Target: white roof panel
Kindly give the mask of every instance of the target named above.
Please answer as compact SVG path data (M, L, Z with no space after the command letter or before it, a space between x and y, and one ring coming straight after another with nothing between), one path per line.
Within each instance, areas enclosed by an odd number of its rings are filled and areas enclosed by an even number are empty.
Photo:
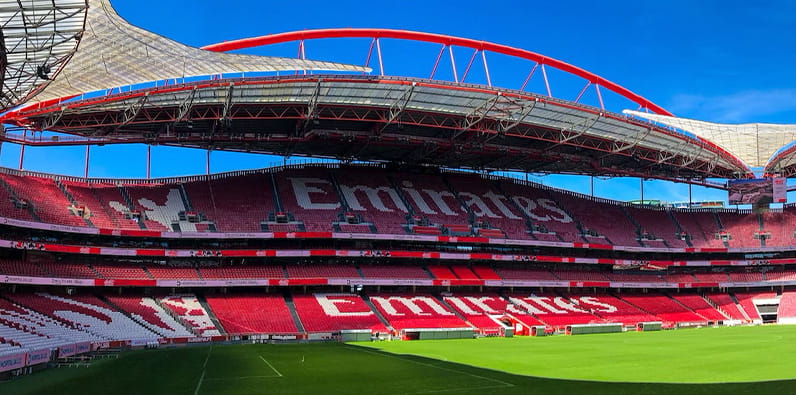
M0 18L9 65L5 75L3 108L16 104L40 86L32 100L36 102L71 96L118 87L169 79L228 73L306 70L329 71L370 71L364 67L329 62L213 52L188 46L131 25L118 15L108 0L13 0L0 0ZM50 67L49 80L42 78L37 68L43 65ZM24 66L24 73L14 71ZM20 75L14 78L14 72Z
M796 125L756 123L738 124L722 124L635 111L625 110L624 113L642 118L685 131L710 141L718 145L745 162L752 167L764 167L774 153L787 144L796 140Z

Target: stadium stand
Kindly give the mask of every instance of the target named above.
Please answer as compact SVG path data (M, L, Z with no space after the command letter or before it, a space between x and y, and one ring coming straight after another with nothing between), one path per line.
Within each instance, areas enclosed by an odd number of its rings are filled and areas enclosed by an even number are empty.
M419 293L415 294L390 294L383 293L370 295L370 299L382 316L386 318L391 326L396 330L428 328L462 328L471 327L451 311L439 300L430 294Z
M494 317L498 318L506 313L510 303L496 294L455 294L457 295L444 296L444 300L452 309L465 318L467 322L478 328L484 334L494 334L499 333L502 325Z
M762 320L760 313L755 303L755 300L773 299L777 297L777 294L772 292L736 292L734 295L742 309L751 320Z
M460 199L473 215L474 220L478 223L485 224L487 228L493 228L501 232L494 235L499 236L503 234L510 239L531 239L525 218L518 208L514 206L513 202L491 186L491 182L472 175L453 174L446 177Z
M208 312L200 302L198 298L192 294L184 294L182 295L174 295L155 299L159 305L172 312L175 318L186 325L195 335L202 336L211 336L220 335L220 331L215 325Z
M151 331L146 329L121 312L112 308L97 298L91 295L69 296L52 295L47 293L38 293L36 294L13 294L4 296L18 304L30 308L62 322L74 328L88 332L108 340L116 340L133 339L154 341L159 336Z
M579 300L552 294L532 294L528 296L517 294L509 295L509 300L522 311L531 314L537 319L547 325L552 327L561 328L571 324L578 324L599 323L601 319L589 311L590 307L585 304L581 304Z
M225 177L189 182L183 184L193 210L204 215L213 221L218 232L262 232L261 222L268 220L270 215L277 211L275 205L274 190L271 181L270 173L256 173L231 177Z
M409 210L400 193L393 185L387 174L382 170L364 167L360 168L344 168L334 173L335 178L339 184L340 190L350 212L357 215L361 216L363 222L373 223L379 233L396 234L407 234L404 224L408 223L407 219L410 215ZM341 231L349 233L351 225L347 224L340 224ZM342 170L347 169L351 171Z
M288 278L347 278L354 279L361 278L355 266L335 265L323 265L301 264L289 265L286 266Z
M333 228L333 223L339 219L339 214L344 211L334 185L330 177L329 169L322 167L312 167L303 169L288 169L275 174L275 179L283 210L292 215L298 221L302 221L306 231L318 231L331 232Z
M369 329L372 331L387 332L387 328L365 302L358 295L326 293L317 293L313 294L293 294L293 300L297 312L306 331L310 333L317 332L336 332L342 330Z
M284 278L285 272L283 266L271 265L236 265L232 266L202 267L198 269L203 279L249 279Z
M749 320L749 317L742 311L737 303L733 300L731 296L725 293L708 293L705 298L717 307L716 308L734 320L745 321Z
M665 295L658 295L653 294L649 295L620 295L624 301L637 307L638 308L659 318L658 320L666 322L677 323L686 322L691 323L706 322L705 318L698 315L690 309Z
M701 295L691 294L674 294L670 296L676 301L705 319L709 321L720 321L728 318L708 303Z
M471 222L468 211L453 192L448 188L441 175L424 175L401 173L396 173L393 177L412 208L414 215L423 218L428 221L428 225L434 225L442 227L449 235L472 235Z
M507 179L488 179L476 174L444 173L435 175L388 171L377 167L316 166L216 175L208 179L189 178L165 182L121 181L115 184L104 181L57 180L41 175L0 174L0 198L9 203L0 205L0 216L69 226L111 229L198 232L260 232L337 231L347 233L379 233L404 234L408 231L418 234L478 235L490 238L529 239L550 242L569 242L657 248L702 248L784 246L791 245L796 228L792 225L796 210L792 207L760 214L708 209L681 210L639 207Z
M590 313L595 315L601 318L601 322L618 322L627 325L634 325L640 322L644 322L661 321L658 317L631 304L616 296L608 294L587 295L582 294L569 296L573 300L578 300L583 307L589 309Z
M694 211L690 212L684 211L674 211L673 216L677 222L690 239L691 244L695 247L708 247L713 248L726 246L718 237L720 231L717 218L712 211Z
M128 313L136 322L163 337L169 338L182 337L190 337L194 335L178 322L160 305L153 299L149 297L145 297L124 295L106 295L107 300L115 306Z
M428 272L425 271L422 267L416 266L401 266L371 265L361 265L360 268L364 277L373 279L380 278L422 279L427 279L431 278Z
M248 294L206 295L207 302L227 334L252 334L261 333L284 334L294 334L299 332L282 294Z
M796 323L796 291L783 291L779 301L778 309L777 313L778 323L787 323L789 324Z

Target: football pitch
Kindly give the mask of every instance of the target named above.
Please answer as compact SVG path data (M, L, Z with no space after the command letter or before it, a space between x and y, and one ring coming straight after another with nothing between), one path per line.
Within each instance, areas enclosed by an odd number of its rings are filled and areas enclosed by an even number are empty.
M125 352L117 359L96 361L88 367L51 369L0 385L0 394L147 394L525 394L534 393L557 394L587 393L594 394L635 394L796 393L796 326L766 326L760 327L711 328L656 332L528 338L524 337L347 344L250 344L205 346Z

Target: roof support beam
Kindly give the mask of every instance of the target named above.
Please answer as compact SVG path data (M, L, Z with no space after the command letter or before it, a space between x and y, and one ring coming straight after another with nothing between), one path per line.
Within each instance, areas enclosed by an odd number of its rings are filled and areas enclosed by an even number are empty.
M140 97L137 101L133 103L125 109L123 111L120 123L116 130L126 125L135 119L147 102L149 97L149 92Z
M222 121L227 121L229 118L230 109L232 104L233 93L234 87L234 83L230 83L227 88L225 92L225 97L221 116L219 120Z
M406 107L411 100L416 84L414 81L412 84L405 89L399 98L395 102L390 105L388 112L388 116L387 120L379 131L379 134L383 133L385 129L396 121L401 115L404 111Z
M184 120L190 111L192 107L193 101L197 91L197 87L195 85L190 91L190 92L183 101L179 103L177 112L174 123L178 123Z
M323 79L319 78L314 88L313 92L308 101L307 112L305 118L304 127L304 131L309 130L310 122L316 121L318 118L318 105L319 99L321 95L321 86Z

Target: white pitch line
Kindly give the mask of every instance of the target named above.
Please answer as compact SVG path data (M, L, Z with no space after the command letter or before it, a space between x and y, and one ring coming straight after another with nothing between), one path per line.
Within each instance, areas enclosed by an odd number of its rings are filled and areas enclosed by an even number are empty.
M203 364L203 369L205 369L209 359L213 349L213 347L211 343L209 351Z
M194 395L198 395L198 394L206 373L206 370L203 370L202 374L196 388L195 387Z
M271 363L266 360L263 356L260 356L260 360L261 358L279 377L283 377L283 376L279 371L275 369Z
M357 350L363 352L386 357L390 356L399 358L404 361L420 365L439 369L462 374L470 376L476 378L497 383L502 385L499 387L513 387L516 385L504 381L475 374L459 370L448 368L443 367L422 362L406 358L400 358L400 354L388 354L380 353L373 351L357 346L352 346Z

